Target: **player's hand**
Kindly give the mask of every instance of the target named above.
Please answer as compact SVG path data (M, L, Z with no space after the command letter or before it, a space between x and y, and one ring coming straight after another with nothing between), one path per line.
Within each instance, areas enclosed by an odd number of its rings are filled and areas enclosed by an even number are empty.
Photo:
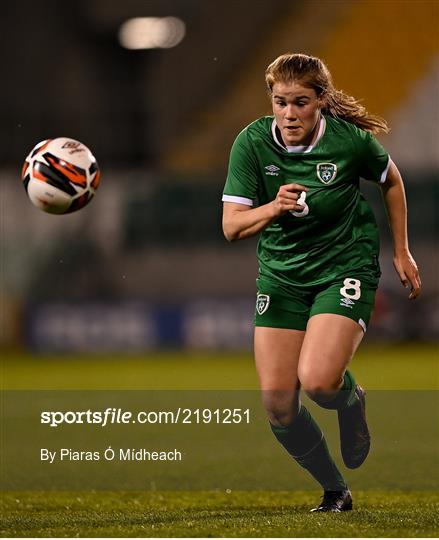
M411 291L409 295L409 299L414 299L418 297L421 291L421 281L417 265L410 252L408 250L394 255L393 263L396 270L404 287L408 288L410 285Z
M303 210L305 206L298 204L298 200L303 192L307 192L308 188L296 183L291 183L289 184L285 184L280 187L276 197L272 204L274 208L276 215L282 215L289 211L299 212Z

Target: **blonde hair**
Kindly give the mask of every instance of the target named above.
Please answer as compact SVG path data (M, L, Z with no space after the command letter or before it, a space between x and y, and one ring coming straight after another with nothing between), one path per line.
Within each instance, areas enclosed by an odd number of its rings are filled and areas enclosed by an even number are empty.
M374 134L381 132L388 133L390 130L385 120L378 116L369 114L365 107L358 102L355 98L335 88L332 81L332 77L326 65L319 58L298 53L294 54L288 53L277 57L267 68L265 74L265 79L270 95L274 84L278 82L286 83L298 80L304 86L314 89L318 97L324 98L324 105L322 112L336 118L340 118Z

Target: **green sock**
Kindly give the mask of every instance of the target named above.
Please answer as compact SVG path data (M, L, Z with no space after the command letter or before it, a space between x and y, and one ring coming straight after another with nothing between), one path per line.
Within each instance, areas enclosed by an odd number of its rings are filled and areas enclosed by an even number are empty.
M324 490L332 490L334 491L346 489L347 485L341 473L335 464L330 454L323 434L319 427L313 419L307 409L302 405L298 415L290 426L286 427L278 427L270 424L273 432L278 441L283 445L290 455L317 480Z
M344 376L343 385L339 390L337 394L332 400L324 402L320 402L319 400L315 400L320 406L326 409L341 409L349 407L358 401L358 397L355 391L356 386L356 382L354 377L350 371L346 370Z

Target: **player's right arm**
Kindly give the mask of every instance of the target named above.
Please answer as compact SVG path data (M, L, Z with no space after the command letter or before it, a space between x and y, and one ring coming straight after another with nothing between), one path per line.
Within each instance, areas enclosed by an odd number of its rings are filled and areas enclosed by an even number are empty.
M223 202L223 231L225 236L228 241L234 241L250 237L256 235L264 229L276 219L287 212L292 211L300 212L305 208L298 203L301 193L309 189L299 184L292 183L283 185L280 187L276 197L273 201L255 208L244 204L232 202Z

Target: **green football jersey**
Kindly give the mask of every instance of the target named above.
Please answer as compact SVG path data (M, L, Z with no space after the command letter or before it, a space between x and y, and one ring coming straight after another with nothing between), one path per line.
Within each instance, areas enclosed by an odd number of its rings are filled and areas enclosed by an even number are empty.
M227 178L222 201L235 202L251 206L262 205L274 200L281 185L294 182L310 189L300 197L305 210L298 212L289 212L278 218L261 233L258 245L259 273L261 277L282 282L288 285L308 287L328 283L356 271L364 273L377 284L380 274L378 261L379 236L375 218L369 205L359 190L359 177L378 182L385 182L390 161L389 155L373 135L345 121L328 116L321 116L318 135L312 147L285 147L273 116L267 116L254 121L238 135L232 147Z

